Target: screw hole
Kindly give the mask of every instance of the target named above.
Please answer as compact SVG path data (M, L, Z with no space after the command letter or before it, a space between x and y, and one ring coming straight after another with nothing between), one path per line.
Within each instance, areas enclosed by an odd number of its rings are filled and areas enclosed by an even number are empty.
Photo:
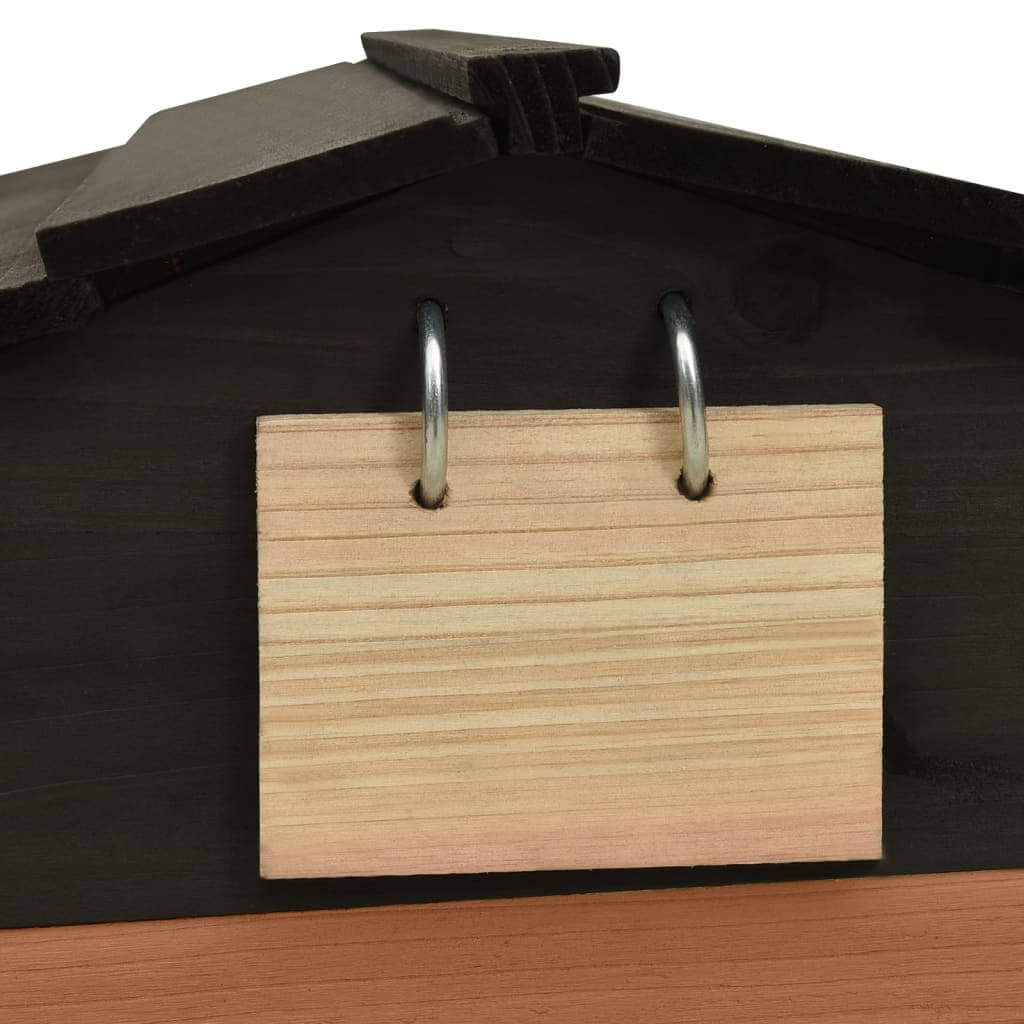
M422 508L429 511L435 511L444 507L447 501L449 491L446 487L439 502L435 505L429 505L424 502L421 491L420 480L417 480L410 491L410 495L416 503Z
M698 495L692 495L685 489L683 472L680 472L676 482L678 492L685 498L692 501L699 501L704 500L711 495L715 482L715 478L713 474L709 473L704 489Z

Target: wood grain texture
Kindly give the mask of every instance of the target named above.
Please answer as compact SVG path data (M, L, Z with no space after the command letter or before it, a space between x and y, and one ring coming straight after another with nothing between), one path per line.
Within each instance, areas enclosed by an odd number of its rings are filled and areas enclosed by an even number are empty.
M1024 348L1024 297L584 161L524 157L498 160L403 189L318 226L117 303L81 328L0 351L0 651L0 924L11 926L801 878L1024 866ZM707 396L711 404L877 403L885 409L886 563L884 857L876 862L270 881L259 879L255 421L260 414L410 411L419 404L415 298L440 293L448 303L453 406L480 409L670 406L676 391L656 299L675 286L693 295Z
M610 48L429 29L425 30L364 33L361 39L368 58L407 78L485 110L498 124L503 151L513 153L576 154L584 147L578 97L615 91L619 78L619 55Z
M1024 287L1024 197L1018 194L665 113L631 106L611 99L593 99L580 104L588 126L586 159L708 192L731 202L747 203L764 212L883 248L922 262L998 284Z
M347 1024L460 1024L523 1024L541 1019L576 1024L787 1024L794 1020L832 1024L1018 1024L1024 999L1024 872L994 872L697 889L103 925L0 932L0 1017L8 1024L206 1021L221 1024L289 1024L344 1019Z
M480 112L404 80L368 62L338 64L158 112L149 118L123 147L110 151L78 189L38 227L37 239L48 274L56 278L106 271L154 261L274 227L295 226L307 218L427 177L494 157L497 151L489 120Z
M878 858L881 852L882 555L882 414L873 406L711 409L708 425L717 481L711 497L685 501L673 486L679 470L679 410L453 413L450 422L449 496L443 509L428 514L408 496L419 466L421 415L264 416L257 427L257 493L259 528L261 866L264 877L415 874Z
M23 171L0 176L0 347L80 323L102 306L96 286L87 279L52 280L47 277L35 238L35 229L92 170L104 154L98 152Z

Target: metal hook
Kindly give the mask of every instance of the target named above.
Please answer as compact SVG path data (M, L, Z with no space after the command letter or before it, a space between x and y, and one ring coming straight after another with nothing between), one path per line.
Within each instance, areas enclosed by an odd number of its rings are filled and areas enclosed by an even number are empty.
M680 492L690 500L698 500L706 495L710 482L709 459L704 395L694 339L694 320L686 300L681 293L668 293L660 299L659 308L674 355L681 420L683 457L679 485Z
M423 371L422 392L423 424L423 444L421 474L415 492L418 503L428 509L438 508L443 502L447 488L448 438L448 404L445 347L445 316L441 304L434 300L423 300L417 306L417 323Z

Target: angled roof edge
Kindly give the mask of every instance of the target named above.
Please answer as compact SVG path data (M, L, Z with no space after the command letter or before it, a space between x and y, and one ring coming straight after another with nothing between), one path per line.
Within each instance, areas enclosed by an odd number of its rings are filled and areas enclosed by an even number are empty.
M431 29L407 31L365 33L361 36L365 53L372 60L409 79L484 110L495 121L503 151L511 153L575 154L581 152L583 144L579 97L613 92L618 86L620 65L618 53L610 48Z
M927 264L997 284L1024 287L1024 195L651 110L605 99L582 100L581 109L588 128L584 159L695 190L772 215L903 255Z
M488 118L479 111L407 81L368 62L335 65L158 112L146 121L125 145L109 153L77 189L37 228L36 235L48 276L54 279L97 274L163 258L273 227L284 227L423 178L493 158L498 151Z
M50 280L46 274L35 237L35 229L94 168L105 154L96 152L22 171L0 176L0 347L81 323L103 305L96 283L88 279Z
M575 156L651 178L990 283L1024 288L1024 196L607 100L578 97L616 88L619 56L608 48L431 30L364 35L369 61L339 64L155 113L123 147L0 178L0 345L77 323L108 300L263 243L386 191L509 153L546 153Z

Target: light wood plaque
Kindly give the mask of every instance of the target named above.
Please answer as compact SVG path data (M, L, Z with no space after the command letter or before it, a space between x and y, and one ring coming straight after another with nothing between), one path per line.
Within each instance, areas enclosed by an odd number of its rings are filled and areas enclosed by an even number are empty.
M261 871L264 877L381 875L877 858L881 847L883 515L881 410L871 405L709 409L714 491L699 503L678 495L679 418L677 409L452 413L450 423L449 499L442 509L426 512L409 497L418 472L422 420L416 413L263 417L258 423Z

